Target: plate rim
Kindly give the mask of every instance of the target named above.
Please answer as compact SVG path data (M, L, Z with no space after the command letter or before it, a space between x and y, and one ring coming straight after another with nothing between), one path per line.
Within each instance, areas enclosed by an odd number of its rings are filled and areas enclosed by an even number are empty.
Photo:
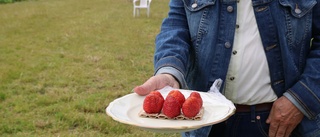
M235 109L232 110L232 108L226 106L228 109L226 114L223 118L216 121L210 122L203 124L194 125L190 126L186 125L185 126L167 127L156 127L144 126L135 122L127 121L129 120L124 120L112 114L111 109L117 101L122 100L120 99L126 98L135 94L137 95L139 95L135 93L131 93L118 98L117 98L109 103L109 104L106 108L106 113L114 120L124 124L135 126L137 127L155 131L156 130L162 131L165 130L169 130L173 132L175 132L172 130L177 130L182 131L180 130L187 131L188 131L211 125L213 125L222 122L226 120L230 117L235 113ZM180 89L178 90L189 91L194 91L196 90L190 90ZM206 94L210 94L206 92L201 92L199 93ZM195 91L197 92L199 92L199 91Z

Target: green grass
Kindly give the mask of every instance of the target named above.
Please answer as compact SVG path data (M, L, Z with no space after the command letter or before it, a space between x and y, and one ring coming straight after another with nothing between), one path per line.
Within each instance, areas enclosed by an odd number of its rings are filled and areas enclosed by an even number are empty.
M141 11L140 17L133 18L132 11L132 2L128 0L32 0L0 5L0 115L0 136L105 136L118 136L122 137L131 136L139 137L144 136L179 136L179 134L164 134L148 132L135 127L126 125L115 121L105 113L106 106L115 99L129 93L134 86L141 84L153 74L153 65L154 39L159 31L161 22L167 14L169 0L152 1L150 18L146 16L145 10Z

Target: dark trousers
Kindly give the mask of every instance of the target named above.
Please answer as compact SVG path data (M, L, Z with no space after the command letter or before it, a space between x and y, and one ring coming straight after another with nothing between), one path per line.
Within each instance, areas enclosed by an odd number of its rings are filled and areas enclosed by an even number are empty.
M268 137L269 128L269 124L265 123L269 115L270 111L255 111L253 107L250 112L246 112L236 113L228 119L228 120L218 124L212 126L209 136L210 137ZM295 129L291 135L291 137L301 137Z
M265 111L263 112L247 112L249 113L244 112L240 113L236 113L232 116L226 121L212 126L209 136L210 137L268 137L269 126L266 122L267 117L268 119L269 111Z

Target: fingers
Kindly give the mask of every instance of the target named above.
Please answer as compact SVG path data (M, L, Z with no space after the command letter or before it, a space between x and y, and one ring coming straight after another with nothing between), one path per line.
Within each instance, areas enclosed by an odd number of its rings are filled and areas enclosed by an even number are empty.
M145 86L136 86L133 90L134 92L142 96L143 96L148 94L150 90L149 90L145 88L143 87Z
M276 137L277 130L279 125L277 124L279 123L275 123L273 121L271 125L270 123L269 132L269 137Z
M158 87L157 83L158 81L162 81L165 80L161 77L158 77L154 76L149 79L143 84L134 88L133 90L138 94L144 96L142 95L146 95L148 94L152 91L153 91Z
M280 121L280 123L273 122L270 124L269 133L269 137L289 137L294 128L292 130L288 128L290 128L290 126L288 126L284 124L283 125Z
M266 123L270 124L269 131L269 137L284 137L284 135L286 132L286 126L284 125L282 125L281 119L282 119L278 112L273 108L272 109L268 118L266 122Z
M168 74L160 74L155 76L154 76L149 79L143 84L134 88L133 91L138 94L143 96L148 94L152 91L156 90L161 89L166 86L170 86L175 88L179 88L179 84L172 75Z
M303 117L303 115L289 100L285 97L281 97L276 101L275 101L272 108L270 112L270 114L266 122L266 123L270 124L269 131L269 136L272 137L289 137L291 133L295 128L301 121Z
M274 112L273 110L275 109L272 108L268 117L266 121L267 124L270 124L273 118ZM270 126L270 128L271 128L271 127Z
M280 124L276 133L278 133L274 136L279 137L285 137L286 132L287 128L287 126L285 125Z
M285 125L281 125L280 123L276 123L272 122L274 123L270 124L269 133L269 137L285 137L289 136L291 132L288 132L287 130L287 126ZM287 136L286 133L289 133Z
M291 133L292 133L295 128L295 125L294 127L292 126L290 127L288 127L286 131L285 137L289 137Z
M276 122L273 117L275 116L275 113L274 108L272 108L268 117L266 123L270 124L269 131L269 137L276 137L276 134L279 126L279 122Z

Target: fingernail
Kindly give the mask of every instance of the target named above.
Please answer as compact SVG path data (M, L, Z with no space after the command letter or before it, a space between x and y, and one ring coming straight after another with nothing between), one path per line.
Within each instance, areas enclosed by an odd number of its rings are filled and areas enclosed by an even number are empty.
M131 92L135 92L135 89L136 87L132 89Z
M269 118L268 120L267 118L266 123L268 123L269 125L270 121Z

